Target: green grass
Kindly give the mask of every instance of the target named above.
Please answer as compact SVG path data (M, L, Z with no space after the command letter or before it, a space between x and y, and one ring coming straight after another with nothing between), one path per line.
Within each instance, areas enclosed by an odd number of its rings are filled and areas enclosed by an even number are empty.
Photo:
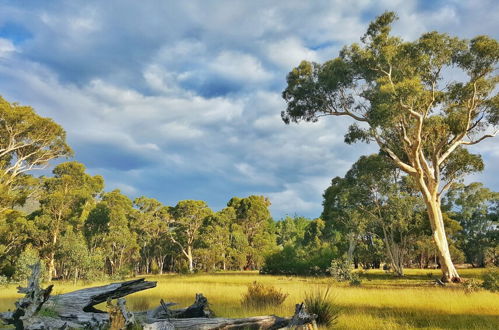
M325 288L332 284L332 294L337 305L343 311L335 328L346 329L499 329L499 293L494 293L483 290L466 294L462 286L454 285L444 288L433 286L432 277L438 278L439 270L407 270L405 278L398 278L379 270L371 270L361 274L362 283L361 287L351 287L346 283L334 283L327 277L313 278L262 275L252 272L230 272L210 274L150 276L146 279L158 281L158 287L128 296L126 305L132 310L141 310L156 307L161 299L178 303L180 308L193 302L195 293L203 293L208 299L217 316L238 317L273 314L284 316L293 314L295 304L304 300L306 294L318 288ZM240 303L242 295L247 291L247 286L254 281L272 285L289 295L282 305L259 308L244 308ZM13 302L20 296L13 285L0 290L0 310L4 311L13 307ZM77 285L55 282L54 294L75 290L90 285ZM464 269L459 272L463 278L481 278L482 269ZM99 282L91 285L101 285L106 283Z

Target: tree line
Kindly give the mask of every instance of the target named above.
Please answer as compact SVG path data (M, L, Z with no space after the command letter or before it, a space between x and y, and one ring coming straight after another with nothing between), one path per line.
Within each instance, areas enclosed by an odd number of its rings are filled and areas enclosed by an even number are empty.
M23 280L29 271L26 267L38 259L44 261L47 279L95 279L105 275L120 277L135 274L229 270L259 270L265 273L326 275L332 261L343 258L356 267L379 268L382 264L402 276L404 267L436 267L439 262L431 237L431 230L423 201L413 180L380 154L361 157L344 176L334 178L324 194L322 217L314 220L296 216L274 221L269 211L270 201L263 196L233 197L222 210L215 212L204 201L188 200L179 201L175 206L167 206L153 198L142 196L132 200L118 190L104 192L104 178L88 174L84 165L75 161L62 162L53 168L51 176L33 176L33 170L46 166L51 159L72 156L71 148L65 143L65 131L50 119L40 117L33 109L0 99L1 168L0 187L0 274L14 280ZM467 262L478 267L498 263L499 244L498 217L499 195L476 182L468 185L455 184L444 200L444 218L453 256L457 262Z

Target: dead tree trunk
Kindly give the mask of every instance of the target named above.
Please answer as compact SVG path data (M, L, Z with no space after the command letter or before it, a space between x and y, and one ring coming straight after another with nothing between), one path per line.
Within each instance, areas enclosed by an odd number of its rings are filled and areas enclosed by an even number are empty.
M132 293L151 288L156 286L156 282L151 282L141 279L74 291L69 293L48 297L53 287L51 286L44 290L39 287L40 271L40 266L38 264L33 267L33 273L29 281L27 288L20 288L19 292L26 293L26 297L16 303L16 310L13 312L1 313L0 317L6 324L13 324L19 329L56 329L64 327L75 328L99 328L108 323L109 319L109 315L103 311L97 310L94 306L107 300L120 298ZM41 316L37 314L43 306L45 310L50 311L51 317Z
M51 285L45 289L41 289L39 284L41 275L41 267L40 262L30 267L32 268L32 275L28 280L28 284L26 288L18 287L18 293L25 293L25 297L15 303L16 308L13 312L9 312L0 314L0 320L8 324L14 325L16 329L24 329L24 324L30 322L40 310L45 302L48 300L53 287L53 285Z
M306 311L305 305L302 303L295 306L295 314L290 318L285 318L273 315L269 316L259 316L244 318L197 318L177 319L173 318L166 320L161 320L151 323L146 323L142 326L144 330L169 330L171 329L186 330L190 329L195 330L232 330L255 329L266 330L289 329L317 329L315 321L316 315L310 314Z

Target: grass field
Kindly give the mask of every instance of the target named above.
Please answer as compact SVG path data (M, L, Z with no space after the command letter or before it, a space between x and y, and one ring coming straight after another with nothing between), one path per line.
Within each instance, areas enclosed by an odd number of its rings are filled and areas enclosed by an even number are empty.
M482 290L466 294L461 286L456 286L443 288L434 286L432 278L439 275L439 270L407 270L407 275L400 279L382 271L372 270L361 274L362 283L361 287L351 287L347 284L332 282L328 277L312 278L260 275L249 272L232 272L209 274L181 275L167 275L150 277L146 279L158 281L158 287L128 296L127 304L131 310L143 310L157 306L160 299L179 303L180 307L193 303L195 293L203 293L208 299L217 316L234 317L274 314L284 316L293 314L294 304L302 301L307 292L331 285L336 304L343 309L335 329L499 329L499 294ZM274 285L289 295L283 305L249 310L242 307L240 303L242 295L253 281ZM14 286L0 288L0 312L13 307L13 302L19 297ZM54 294L76 290L90 285L65 283L55 282ZM459 272L465 278L479 278L483 270L477 269L464 269ZM91 283L97 285L107 283Z

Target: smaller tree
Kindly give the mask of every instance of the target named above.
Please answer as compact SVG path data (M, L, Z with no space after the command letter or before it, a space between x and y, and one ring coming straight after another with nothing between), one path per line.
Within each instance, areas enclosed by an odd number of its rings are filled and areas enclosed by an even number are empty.
M228 207L234 208L236 215L236 222L240 227L245 235L248 243L246 251L246 262L245 269L257 269L263 263L265 255L272 251L275 247L276 242L273 225L274 225L269 210L270 202L266 197L262 196L251 195L245 198L234 197L227 203Z
M35 219L35 222L43 223L44 229L46 230L47 242L45 246L47 250L48 268L48 277L56 275L55 255L60 234L68 225L79 229L82 225L80 216L82 213L86 203L93 203L93 199L100 193L103 188L103 179L99 176L91 176L85 173L85 168L83 164L76 162L64 162L55 167L53 171L55 177L47 178L43 181L42 194L40 202L41 206L41 216L46 219Z
M231 241L231 235L232 227L235 222L236 217L234 208L227 207L206 218L201 230L200 239L200 253L204 255L204 265L206 270L216 269L218 264L222 270L226 270L228 265L228 256L230 255Z
M134 204L139 210L136 221L134 223L134 230L138 235L138 243L141 248L141 262L145 267L145 272L149 274L151 264L155 263L158 267L158 272L162 274L166 256L171 247L167 244L168 224L170 220L169 207L168 208L154 198L140 197L134 200Z
M62 127L49 118L44 118L38 115L31 106L22 106L16 103L10 103L0 96L0 212L5 211L5 201L1 197L5 197L8 191L12 192L19 189L23 185L23 181L18 178L30 171L45 168L48 164L50 160L61 157L68 157L72 155L72 151L66 143L66 135Z
M499 243L499 236L497 208L499 205L499 193L494 192L483 186L483 184L475 182L468 185L460 184L453 187L449 192L446 199L450 210L449 215L454 219L458 221L462 228L459 236L467 261L476 267L485 267L487 251L496 247Z
M194 272L193 253L194 245L198 238L199 238L200 230L206 218L212 214L212 211L204 201L186 200L179 202L175 207L171 209L172 220L170 223L169 237L173 243L179 246L183 255L185 256L188 262L190 272Z
M89 214L84 226L84 231L90 246L90 250L92 254L102 251L106 258L106 264L111 275L123 275L130 272L135 266L134 263L138 258L139 247L137 241L137 233L131 229L132 223L137 216L132 201L118 190L103 194L102 199Z

